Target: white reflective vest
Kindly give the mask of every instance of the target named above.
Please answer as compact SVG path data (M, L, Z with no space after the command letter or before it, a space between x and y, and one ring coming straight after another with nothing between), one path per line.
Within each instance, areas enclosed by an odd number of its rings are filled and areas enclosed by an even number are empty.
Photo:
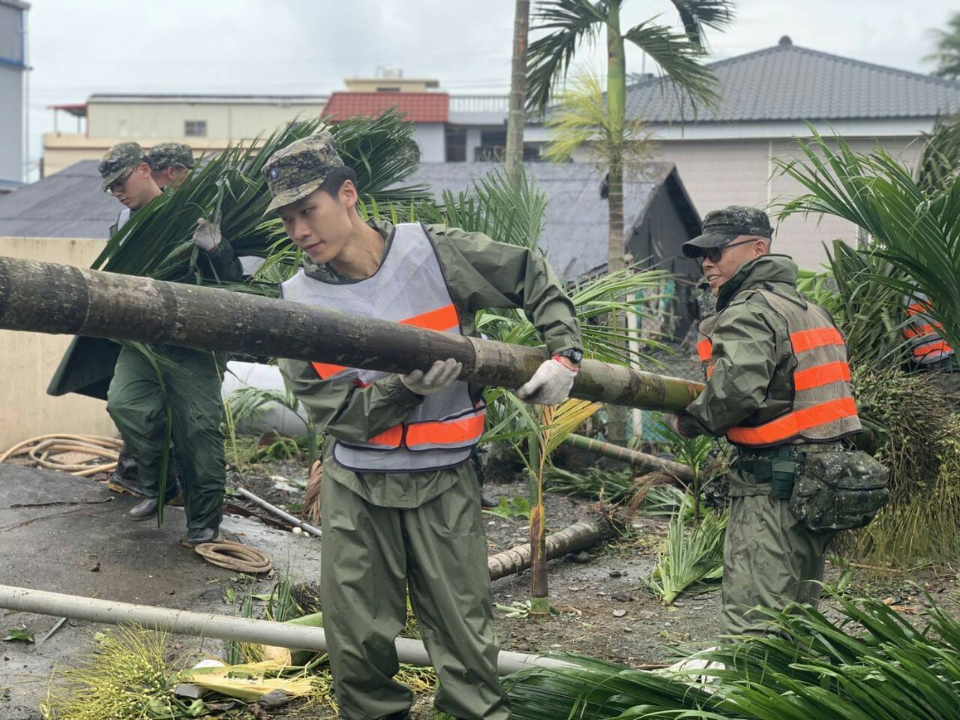
M281 285L282 298L289 300L442 332L461 334L459 314L448 289L432 240L420 223L397 224L389 248L378 271L371 277L355 283L333 284L311 278L302 271ZM485 407L471 399L467 383L457 381L443 391L430 395L399 424L362 443L337 441L333 456L342 466L355 471L388 472L411 472L455 467L467 460L484 430ZM364 388L389 374L316 362L313 366L320 378L349 380Z

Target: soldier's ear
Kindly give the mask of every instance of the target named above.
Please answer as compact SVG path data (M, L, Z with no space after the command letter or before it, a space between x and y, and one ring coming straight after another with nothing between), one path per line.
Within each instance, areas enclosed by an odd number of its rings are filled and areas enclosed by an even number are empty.
M352 180L346 179L341 186L338 195L339 201L344 204L350 209L355 207L358 201L358 193L355 185Z

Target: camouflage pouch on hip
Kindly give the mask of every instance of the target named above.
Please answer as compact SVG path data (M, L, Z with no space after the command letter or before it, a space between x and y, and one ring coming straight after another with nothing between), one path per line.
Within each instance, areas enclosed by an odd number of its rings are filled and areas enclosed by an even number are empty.
M888 470L871 456L861 451L834 450L818 453L806 452L789 501L790 511L804 526L813 531L836 531L859 528L868 524L890 498L887 486Z

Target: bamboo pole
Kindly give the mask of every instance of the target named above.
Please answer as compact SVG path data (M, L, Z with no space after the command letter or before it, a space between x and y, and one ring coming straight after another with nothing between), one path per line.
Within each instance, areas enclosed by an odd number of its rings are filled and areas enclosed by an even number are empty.
M259 296L0 256L0 329L75 335L173 345L209 350L243 352L259 356L290 358L390 372L408 372L429 367L434 361L453 357L463 364L461 379L489 386L518 388L532 376L546 355L541 350L450 334ZM625 367L586 360L577 379L571 396L610 404L669 411L684 409L703 388L699 383L647 373Z
M327 652L326 632L321 628L143 605L75 596L4 585L0 585L0 608L98 623L118 625L134 624L148 629L177 634L321 652ZM568 663L539 655L502 651L498 655L498 673L504 675L534 667L565 667ZM421 666L432 666L423 642L414 639L396 638L395 643L400 662Z
M569 434L563 442L573 447L595 453L611 459L622 461L640 469L651 472L659 472L675 477L686 484L693 483L696 479L696 475L689 466L655 456L575 434Z

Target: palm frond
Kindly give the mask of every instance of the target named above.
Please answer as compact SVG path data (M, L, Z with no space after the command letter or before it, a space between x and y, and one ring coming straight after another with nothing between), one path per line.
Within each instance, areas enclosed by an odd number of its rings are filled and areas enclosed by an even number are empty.
M552 31L529 45L527 52L527 107L530 112L541 113L546 109L553 91L564 80L577 50L583 41L595 41L606 22L606 16L601 3L595 4L587 0L540 0L534 14L535 23L531 28L532 32L547 30Z
M939 332L952 347L960 346L960 186L955 180L942 188L925 193L906 167L879 147L868 154L854 153L842 137L835 136L830 143L812 128L812 140L796 140L803 157L794 161L778 160L780 169L807 189L807 193L780 206L780 218L796 213L833 215L847 220L866 230L877 242L876 255L894 265L903 275L874 275L870 278L900 292L914 302L922 301L924 295L933 305L929 314L942 326Z
M960 169L960 115L937 118L931 133L923 135L923 151L917 167L917 183L925 192L929 193L939 188L943 188L956 179L956 175Z
M556 104L545 120L545 125L550 131L550 140L542 149L542 156L551 161L560 162L568 160L576 149L586 147L590 148L596 166L604 171L617 161L627 172L634 172L650 157L653 143L649 132L639 117L628 118L619 127L614 127L606 106L606 95L601 79L596 72L582 68L576 74L573 81L556 95Z
M734 3L729 0L671 0L679 15L687 35L691 41L701 46L705 45L705 27L721 30L728 26L734 18Z
M683 502L669 524L666 550L660 554L655 568L649 579L642 580L644 586L659 596L664 605L671 605L679 595L693 586L720 580L722 576L723 546L728 514L718 515L712 511L707 511L699 523L689 527L686 519L691 499L686 495Z
M699 104L712 105L719 99L717 82L711 70L700 62L706 53L704 49L697 41L690 39L685 33L678 33L666 26L656 25L650 20L633 27L624 35L625 39L641 49L659 66L662 81L668 78L672 83L674 91L682 103L689 103L695 109Z

